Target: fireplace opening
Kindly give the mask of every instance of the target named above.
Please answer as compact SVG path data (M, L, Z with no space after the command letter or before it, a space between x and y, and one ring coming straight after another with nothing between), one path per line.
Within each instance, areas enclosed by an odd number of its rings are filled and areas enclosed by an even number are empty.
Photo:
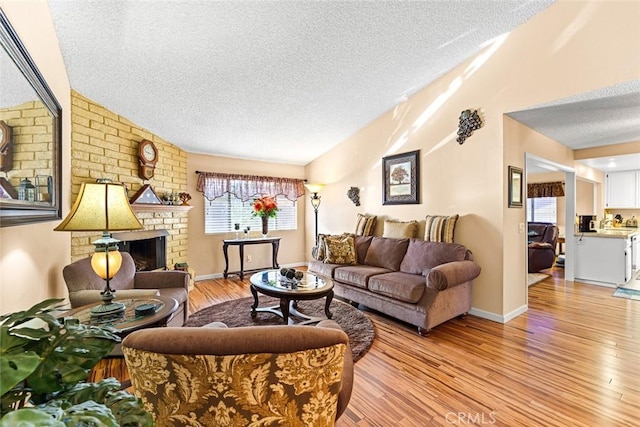
M161 269L167 269L166 260L166 238L171 234L166 230L148 230L144 231L117 233L113 233L114 238L120 240L119 247L121 252L128 252L132 257L136 267L136 271L151 271Z

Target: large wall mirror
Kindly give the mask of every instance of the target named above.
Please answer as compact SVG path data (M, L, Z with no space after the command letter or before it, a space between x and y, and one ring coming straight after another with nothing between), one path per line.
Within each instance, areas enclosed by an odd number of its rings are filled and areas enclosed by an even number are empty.
M49 87L6 17L0 8L0 102L0 227L20 225L30 223L61 219L61 108Z

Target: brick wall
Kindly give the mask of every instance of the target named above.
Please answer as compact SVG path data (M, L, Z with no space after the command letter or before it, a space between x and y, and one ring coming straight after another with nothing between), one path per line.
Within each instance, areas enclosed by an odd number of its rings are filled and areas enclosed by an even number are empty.
M93 182L99 178L108 178L116 182L126 183L131 198L144 184L149 183L160 198L165 193L178 193L187 191L187 157L186 153L168 142L72 90L71 98L72 134L71 165L72 169L72 200L76 199L82 182ZM167 239L167 265L170 269L175 263L187 261L188 211L154 212L141 212L135 213L146 230L165 229L171 234ZM153 141L159 151L159 159L156 165L155 176L147 182L138 177L138 143L144 139ZM72 233L72 261L77 260L94 253L94 246L90 243L101 235L97 233Z
M0 119L12 128L13 165L11 170L6 173L5 177L13 187L17 190L23 178L28 178L35 186L38 175L46 185L46 176L53 176L53 146L51 138L53 124L52 117L46 107L39 101L30 101L14 107L0 109Z

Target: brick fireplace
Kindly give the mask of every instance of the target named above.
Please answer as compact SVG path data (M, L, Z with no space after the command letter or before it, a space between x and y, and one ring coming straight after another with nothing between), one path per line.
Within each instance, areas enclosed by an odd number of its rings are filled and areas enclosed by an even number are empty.
M150 271L162 269L167 269L167 250L167 238L171 234L166 230L144 230L146 231L112 233L113 238L120 240L119 246L120 252L128 252L133 258L137 271Z
M154 141L160 152L154 178L149 182L157 194L182 192L187 190L187 153L136 124L72 90L71 96L72 136L71 159L72 201L76 198L82 182L93 181L97 178L109 178L114 182L127 184L131 196L146 183L137 175L138 169L137 151L139 142L143 139ZM175 263L187 263L188 217L188 208L183 206L139 205L133 204L132 208L145 229L134 233L157 232L169 233L164 236L165 261L159 265L173 269ZM91 255L96 250L91 242L100 237L98 233L73 232L71 242L71 262ZM123 244L119 244L120 250L123 250ZM127 238L117 237L126 242Z

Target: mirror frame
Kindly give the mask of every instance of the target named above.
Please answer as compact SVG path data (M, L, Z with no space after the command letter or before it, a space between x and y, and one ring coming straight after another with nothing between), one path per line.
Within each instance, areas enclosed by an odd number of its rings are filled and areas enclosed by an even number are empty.
M35 91L52 116L53 168L52 172L53 184L53 192L50 204L45 205L41 203L11 200L7 201L0 199L0 227L6 227L46 221L61 220L61 203L62 197L61 193L62 137L62 109L50 88L7 18L4 12L0 7L0 44Z

